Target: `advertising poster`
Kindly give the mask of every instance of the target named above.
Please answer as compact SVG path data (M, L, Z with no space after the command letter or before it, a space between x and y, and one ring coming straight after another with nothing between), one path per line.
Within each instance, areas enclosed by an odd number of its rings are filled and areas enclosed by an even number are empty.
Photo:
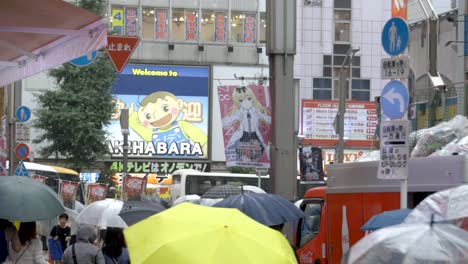
M124 189L126 196L126 200L140 200L144 197L141 196L146 192L147 177L135 177L128 175L128 176L124 178Z
M168 37L167 10L156 10L155 17L156 22L155 24L155 28L156 32L155 33L156 39L161 40L166 40Z
M65 207L72 209L74 209L75 201L78 188L78 182L64 181L60 180L59 193L59 195L62 200Z
M324 179L323 160L322 149L317 147L305 146L299 148L300 178L301 183L305 182L303 183L318 181L323 181Z
M226 18L225 14L217 14L215 17L215 42L226 42Z
M270 168L269 157L269 146L271 119L271 106L269 86L218 86L218 94L222 119L226 162L227 167L238 166L243 167Z
M186 13L185 23L186 27L186 40L193 41L197 40L197 27L198 29L197 22L197 17L195 13L189 12L190 13Z
M112 29L115 33L117 35L122 35L124 34L123 29L123 24L124 19L123 8L113 8L112 11Z
M137 36L137 9L135 8L125 8L125 20L126 36Z
M120 109L129 108L129 158L136 157L167 159L208 159L208 150L209 94L209 67L167 66L145 65L130 65L125 67L121 73L117 75L117 79L113 86L113 94L116 104L116 109L111 122L107 128L109 149L112 157L122 157L123 151L122 147L123 139L120 124Z
M104 200L106 198L107 192L107 185L105 184L94 183L92 184L87 184L87 194L86 205L90 204L96 201Z
M244 22L244 43L255 43L256 39L255 38L256 33L255 32L255 15L245 15Z

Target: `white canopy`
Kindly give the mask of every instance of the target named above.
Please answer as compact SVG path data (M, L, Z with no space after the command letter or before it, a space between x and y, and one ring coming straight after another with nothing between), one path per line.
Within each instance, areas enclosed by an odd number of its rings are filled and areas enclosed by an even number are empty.
M49 69L75 58L80 57L107 45L107 28L102 18L91 12L60 0L21 1L13 0L1 0L0 6L0 87Z

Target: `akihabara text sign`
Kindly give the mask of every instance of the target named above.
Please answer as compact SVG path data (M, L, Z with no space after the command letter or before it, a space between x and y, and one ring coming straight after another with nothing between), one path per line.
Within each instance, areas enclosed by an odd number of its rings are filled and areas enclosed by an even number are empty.
M303 141L304 144L318 146L337 146L339 137L334 128L334 123L338 108L338 101L312 100L302 100L302 133L305 137ZM344 138L346 146L354 146L367 147L371 145L378 124L375 102L352 101L348 101L346 105Z
M123 153L122 145L123 141L120 124L120 109L129 108L129 126L130 130L129 141L129 157L140 157L160 159L206 159L208 155L208 148L209 94L209 67L169 66L143 65L127 65L121 73L117 75L117 79L113 86L113 95L115 99L116 106L111 123L108 127L109 138L108 143L112 157L121 157Z

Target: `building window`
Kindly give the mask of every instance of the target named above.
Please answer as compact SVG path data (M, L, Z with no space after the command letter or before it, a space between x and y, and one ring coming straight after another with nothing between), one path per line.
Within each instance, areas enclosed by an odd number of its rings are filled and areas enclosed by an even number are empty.
M330 78L314 78L313 81L313 99L322 100L330 100L332 96L332 92L331 87L332 83Z
M202 28L201 27L200 39L201 41L210 42L218 42L225 43L227 36L227 12L203 11L203 14L201 22Z
M351 94L352 100L365 101L369 101L370 99L370 80L353 79L352 82L352 90Z
M331 100L331 89L314 89L313 92L313 99L318 100Z
M192 10L174 9L172 17L172 41L198 41L198 14L196 11Z
M155 13L154 9L150 8L143 8L142 11L142 33L141 38L144 39L155 39L155 18Z
M335 22L335 41L342 42L350 42L350 23Z
M339 100L339 94L340 86L339 81L338 79L334 79L333 95L333 99L335 100ZM349 99L349 80L347 79L345 83L345 87L346 99Z
M113 6L111 10L112 17L111 18L111 23L112 31L117 35L136 36L138 35L137 12L137 7L125 7Z
M332 77L332 68L330 67L323 67L323 76L326 77Z
M323 64L326 65L332 65L331 61L333 60L331 58L333 57L330 55L324 55L323 60Z
M351 10L334 10L334 20L337 21L351 21Z
M267 21L266 12L261 12L260 15L259 35L259 42L262 43L266 43L266 33Z
M350 45L348 44L334 44L333 47L333 53L335 54L339 54L346 55L350 47Z
M351 9L351 0L334 0L334 8L344 8Z
M140 38L145 39L168 40L168 13L167 9L142 8L142 34Z
M231 38L230 38L232 42L245 43L256 43L256 15L252 13L236 12L231 12Z

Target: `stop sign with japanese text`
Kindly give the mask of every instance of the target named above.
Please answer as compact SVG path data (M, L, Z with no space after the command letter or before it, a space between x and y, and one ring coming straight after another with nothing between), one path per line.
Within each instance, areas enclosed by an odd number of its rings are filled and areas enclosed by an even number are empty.
M111 59L117 72L121 72L128 61L139 42L139 37L115 36L108 36L108 44L106 48L107 53Z

